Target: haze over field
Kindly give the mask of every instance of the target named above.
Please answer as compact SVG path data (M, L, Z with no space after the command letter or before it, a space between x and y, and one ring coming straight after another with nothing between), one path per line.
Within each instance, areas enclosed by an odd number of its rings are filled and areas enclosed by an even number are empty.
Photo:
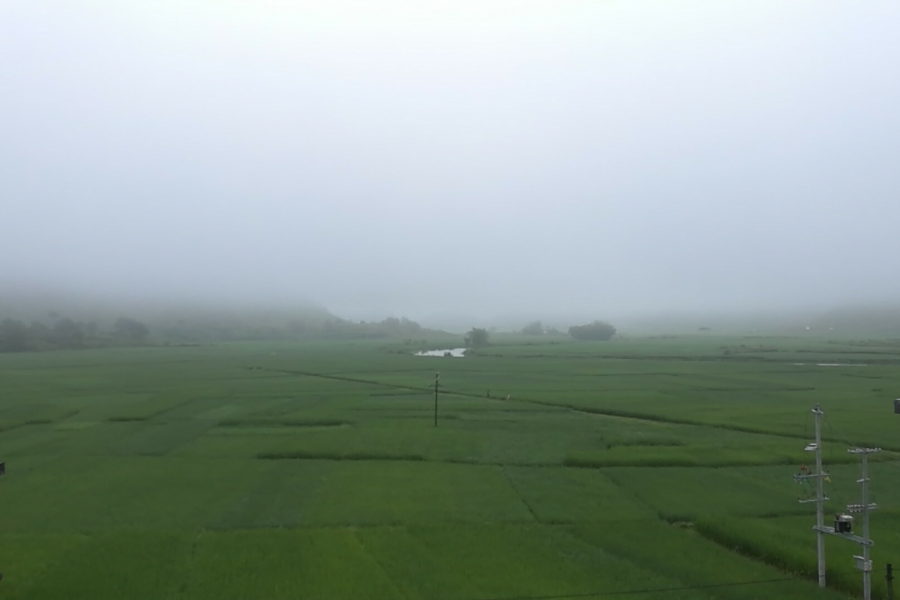
M204 0L127 3L97 0L78 2L6 2L0 13L0 205L6 226L0 240L0 285L7 289L56 289L86 295L178 301L287 304L303 298L322 303L338 315L367 319L390 314L437 320L443 315L595 314L600 317L675 310L752 310L892 301L900 297L897 232L900 221L900 6L895 2L542 2L512 1L228 2Z

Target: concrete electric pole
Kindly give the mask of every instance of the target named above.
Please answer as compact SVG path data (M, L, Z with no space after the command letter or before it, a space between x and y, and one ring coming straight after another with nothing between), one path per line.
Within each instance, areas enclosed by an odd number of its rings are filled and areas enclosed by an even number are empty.
M816 524L813 528L817 536L818 583L821 588L826 586L824 534L834 535L854 542L862 546L862 556L854 556L857 568L863 572L863 584L864 600L871 600L871 582L872 562L870 558L870 550L874 543L869 536L869 511L876 509L878 505L869 502L868 475L868 455L880 451L880 448L853 448L848 450L849 454L859 455L861 459L861 478L857 480L861 487L861 502L857 504L848 504L846 508L848 513L836 515L833 527L824 525L824 502L829 499L824 494L823 482L829 475L823 471L822 462L821 417L825 414L817 404L812 412L815 416L815 441L806 445L805 450L815 452L815 472L795 475L795 479L800 482L810 478L816 478L816 495L814 499L800 499L801 504L815 502L817 507L817 517ZM851 514L862 514L863 528L861 537L852 533L853 518Z
M801 499L799 503L808 503L815 502L817 511L816 516L817 545L818 577L818 585L824 588L826 584L825 549L824 544L824 502L829 499L824 495L824 478L829 475L822 470L821 416L825 414L817 404L812 411L815 416L815 442L806 445L805 450L815 452L815 473L795 475L795 479L799 482L811 478L816 478L816 499Z

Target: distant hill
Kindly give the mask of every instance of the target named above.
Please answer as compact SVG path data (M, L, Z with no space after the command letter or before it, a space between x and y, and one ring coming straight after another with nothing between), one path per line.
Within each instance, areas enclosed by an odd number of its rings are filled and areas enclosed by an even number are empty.
M707 335L839 335L843 337L900 337L900 302L891 304L845 306L837 308L743 311L713 313L695 312L686 312L652 315L621 320L622 328L626 334L647 335L669 334L674 335L698 334Z
M856 336L900 337L900 303L868 306L850 306L833 309L810 321L809 326L811 331L828 331L836 334Z
M29 351L168 343L202 343L234 341L311 339L422 338L441 333L426 329L409 319L389 317L380 321L355 322L333 315L325 307L308 302L299 302L292 306L284 303L274 307L246 306L215 306L196 303L180 305L69 296L65 294L18 290L13 292L7 290L0 293L0 351Z

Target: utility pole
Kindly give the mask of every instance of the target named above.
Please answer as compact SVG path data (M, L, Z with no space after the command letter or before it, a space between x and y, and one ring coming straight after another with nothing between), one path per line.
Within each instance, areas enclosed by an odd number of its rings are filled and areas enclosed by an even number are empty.
M823 473L822 458L821 426L820 423L821 416L824 414L819 405L814 408L815 420L815 440L816 448L815 452L816 466L816 477L817 495L816 499L817 513L817 526L820 527L824 526L824 504L825 500L824 491L824 484L823 480L826 475ZM818 576L819 587L826 587L826 572L824 538L824 534L820 531L817 536Z
M806 445L805 450L815 452L816 468L815 473L802 473L794 476L795 480L802 483L805 479L816 478L816 499L800 499L801 503L817 502L817 523L813 528L817 534L818 582L820 587L825 587L826 583L824 544L824 534L833 535L856 543L862 546L862 556L853 556L856 560L856 568L863 572L863 584L864 600L871 600L871 582L872 562L870 558L870 550L874 543L869 536L869 511L876 509L878 505L869 502L868 478L868 455L880 451L879 448L860 447L848 449L848 453L861 456L861 478L857 480L861 487L861 504L847 504L846 509L849 514L839 514L835 516L834 527L824 525L824 502L829 499L824 495L823 481L829 475L822 470L822 451L820 418L825 414L817 404L812 411L815 416L815 441ZM853 520L852 513L861 513L863 521L863 529L861 537L852 532ZM892 597L892 577L890 564L888 566L888 588Z
M815 452L815 472L802 475L795 475L795 479L799 482L805 479L816 478L816 496L815 500L801 499L799 503L806 503L815 502L817 510L816 518L817 544L818 582L819 587L826 588L826 574L824 536L825 531L824 522L824 502L829 499L824 496L824 478L829 475L823 472L822 465L821 425L820 420L824 413L818 403L812 411L815 416L815 442L806 445L805 450Z
M435 376L434 391L434 427L437 427L438 411L438 404L439 382L439 373L436 372Z
M869 511L877 508L877 504L868 502L868 455L880 451L880 448L852 448L847 453L860 455L861 461L861 478L856 482L861 484L861 503L848 505L847 508L850 513L861 513L863 520L863 535L861 540L854 540L862 546L863 550L862 556L854 556L857 560L857 568L863 572L863 584L864 600L871 600L871 580L872 562L870 558L870 548L874 544L869 537Z
M5 460L4 462L0 462L0 476L5 475ZM0 574L0 580L4 579L3 578L3 574L1 572Z
M886 566L886 572L887 594L887 600L894 600L893 591L893 582L892 584L894 578L892 572L892 564L888 563Z

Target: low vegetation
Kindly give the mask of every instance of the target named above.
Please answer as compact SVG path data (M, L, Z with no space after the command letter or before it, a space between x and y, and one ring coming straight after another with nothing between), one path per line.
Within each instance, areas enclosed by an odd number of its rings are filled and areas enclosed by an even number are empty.
M481 328L473 328L466 334L464 342L467 348L480 348L488 345L489 341L489 333L487 329Z
M569 333L574 339L592 341L603 341L611 339L616 333L616 328L608 323L601 321L595 321L589 324L577 326L570 326Z

